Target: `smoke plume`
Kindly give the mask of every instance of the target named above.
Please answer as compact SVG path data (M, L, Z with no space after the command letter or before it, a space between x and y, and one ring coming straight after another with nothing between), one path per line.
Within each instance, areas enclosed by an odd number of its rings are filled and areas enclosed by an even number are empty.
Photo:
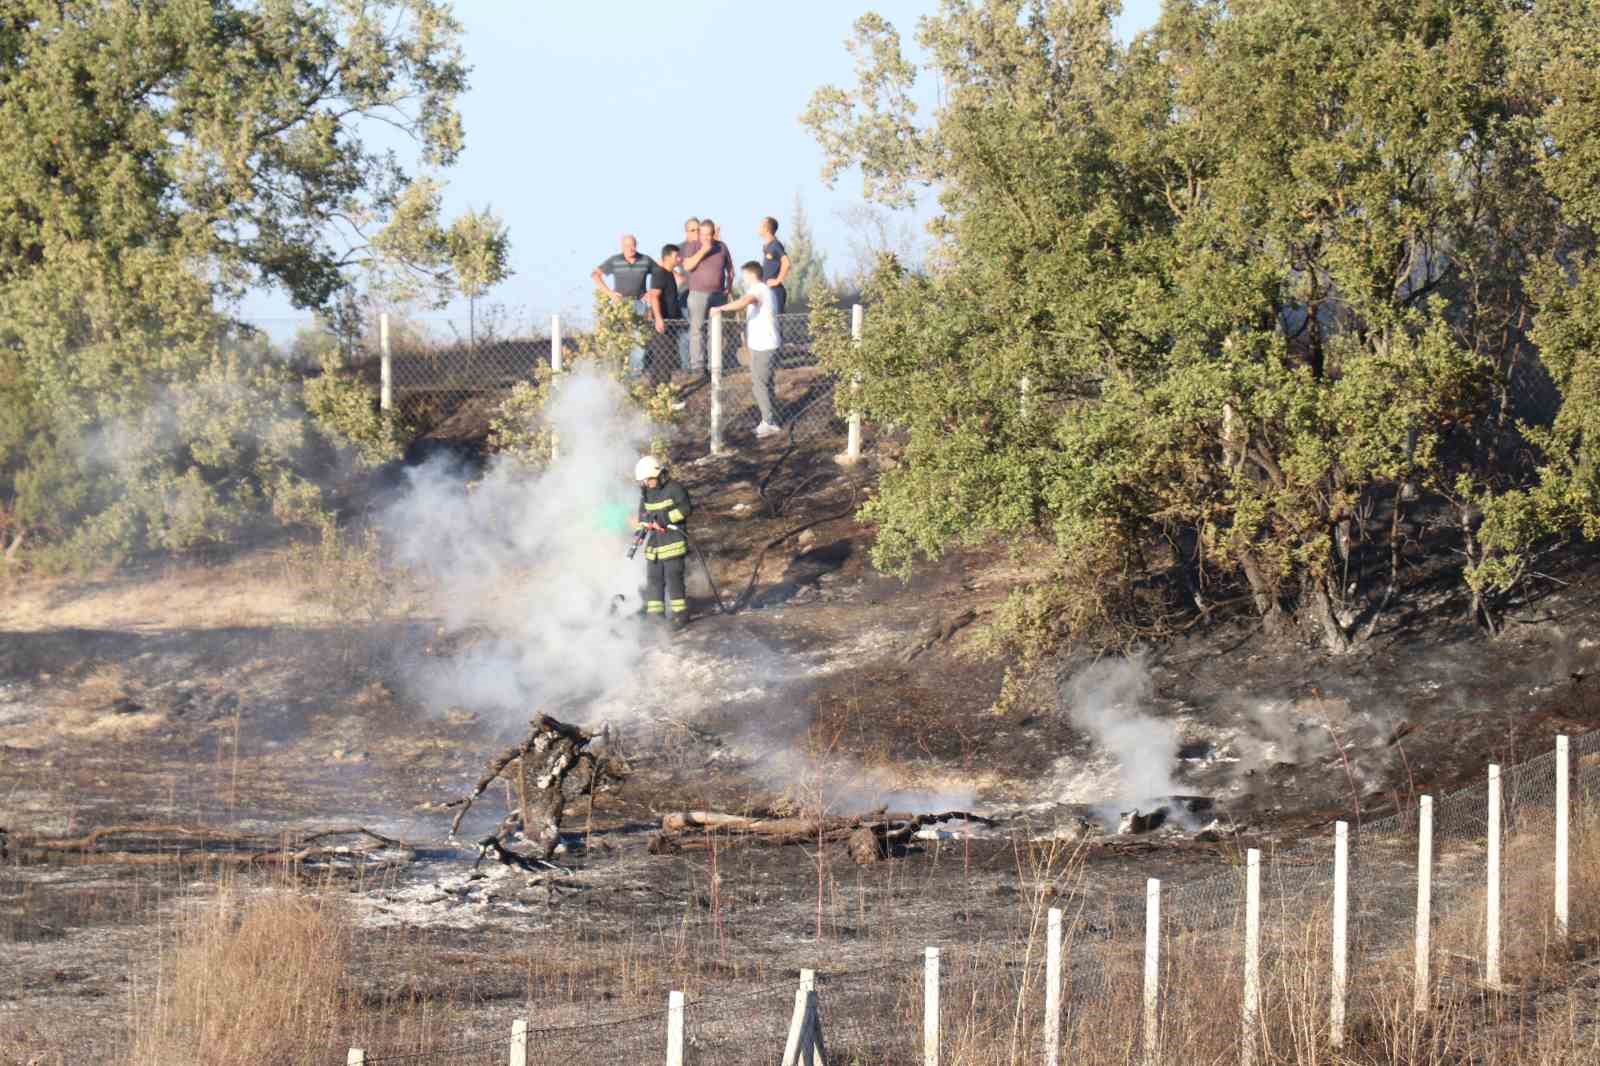
M1172 776L1179 740L1176 726L1151 717L1146 711L1153 694L1153 681L1143 653L1128 657L1100 660L1081 670L1065 684L1063 694L1072 723L1090 736L1101 752L1117 762L1120 794L1115 798L1123 808L1151 805L1151 801L1177 792Z
M633 617L643 570L642 556L628 561L626 520L637 506L637 486L631 481L634 462L648 448L652 427L613 380L595 373L578 372L560 383L545 414L559 438L559 458L537 473L508 460L493 461L482 480L470 485L450 460L433 460L407 472L406 487L382 519L400 562L429 577L435 609L448 631L483 630L457 654L424 660L411 671L418 696L433 707L459 706L497 714L509 725L541 709L582 722L587 707L626 700L647 635Z

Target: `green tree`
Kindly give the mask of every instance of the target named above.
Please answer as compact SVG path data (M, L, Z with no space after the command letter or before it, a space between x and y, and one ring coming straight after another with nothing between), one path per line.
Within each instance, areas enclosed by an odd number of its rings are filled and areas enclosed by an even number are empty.
M469 300L469 346L475 350L477 299L512 273L508 267L509 239L503 220L486 207L483 211L469 211L455 219L449 229L447 239L448 254L457 289Z
M1368 635L1399 589L1405 528L1436 502L1455 504L1465 542L1492 533L1498 559L1570 523L1496 518L1495 500L1543 483L1518 457L1528 443L1512 403L1516 364L1530 359L1528 322L1541 345L1584 320L1571 274L1540 263L1591 261L1594 229L1566 223L1555 171L1572 163L1549 104L1571 103L1568 146L1597 125L1596 95L1530 94L1517 70L1543 80L1566 68L1548 56L1516 63L1524 37L1568 58L1578 46L1527 26L1545 14L1488 0L1443 0L1408 6L1329 0L1169 0L1156 27L1127 46L1115 39L1107 0L946 0L917 35L945 94L929 122L913 106L918 67L903 56L897 31L875 14L856 22L857 87L819 90L803 119L825 149L828 177L859 166L869 199L898 208L934 187L942 209L927 277L886 265L870 281L874 306L860 347L825 338L827 359L862 382L858 400L867 416L906 428L906 462L886 473L867 514L879 523L878 561L902 567L963 542L1038 536L1051 545L1051 569L1016 593L1005 620L1023 650L1040 651L1066 636L1126 639L1157 632L1175 609L1204 615L1237 595L1275 630L1299 621L1336 651ZM1592 408L1556 360L1550 364L1567 400L1553 430L1569 454L1574 410ZM1595 25L1586 0L1569 0L1571 25ZM1574 188L1597 181L1592 158L1572 168ZM1566 340L1571 351L1592 351L1587 335Z
M15 0L0 15L0 511L21 527L60 535L136 496L153 540L174 542L159 501L196 502L204 493L148 493L124 480L151 465L112 471L91 454L105 427L159 411L174 389L210 375L230 340L229 307L250 287L280 288L299 308L328 308L363 268L432 277L442 270L434 185L410 174L393 153L362 138L380 122L411 136L424 169L449 165L462 147L455 99L466 84L456 23L443 0L287 0L264 4L235 0ZM213 489L240 477L259 494L261 479L250 467L226 472L176 440L176 455ZM225 373L230 390L254 387L254 371L237 367Z
M785 287L789 294L786 309L796 313L808 311L815 301L825 300L829 286L826 269L826 255L817 247L802 196L797 192L784 244L791 260L791 268Z

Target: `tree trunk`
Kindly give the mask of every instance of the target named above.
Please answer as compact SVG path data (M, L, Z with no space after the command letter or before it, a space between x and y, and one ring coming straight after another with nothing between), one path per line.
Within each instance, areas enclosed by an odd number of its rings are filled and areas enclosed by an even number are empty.
M1324 646L1330 651L1339 654L1349 651L1352 645L1349 637L1340 623L1333 608L1333 600L1328 588L1326 576L1321 576L1313 584L1310 595L1310 607L1313 619L1321 630Z
M1244 550L1240 555L1240 565L1249 586L1253 603L1257 613L1263 620L1265 627L1270 634L1282 631L1284 614L1273 583L1269 581L1253 554Z

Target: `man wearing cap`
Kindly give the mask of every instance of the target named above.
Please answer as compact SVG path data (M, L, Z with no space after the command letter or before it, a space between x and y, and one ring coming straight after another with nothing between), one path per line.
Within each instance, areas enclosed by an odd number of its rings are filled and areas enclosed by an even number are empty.
M663 464L652 455L644 455L636 463L635 477L640 486L640 506L632 528L644 533L644 552L646 560L645 600L647 618L669 618L673 631L679 631L688 623L688 607L686 595L686 568L688 544L684 527L692 509L687 489L672 479Z

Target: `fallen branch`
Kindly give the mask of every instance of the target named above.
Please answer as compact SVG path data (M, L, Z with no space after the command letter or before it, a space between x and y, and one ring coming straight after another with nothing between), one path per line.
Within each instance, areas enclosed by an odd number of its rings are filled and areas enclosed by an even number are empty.
M415 861L415 850L410 845L359 826L270 834L245 834L210 828L167 824L105 826L79 836L57 836L9 831L0 827L0 858L25 862L51 862L81 865L206 865L255 866L350 865L392 867ZM338 841L354 836L355 842Z
M652 850L658 853L709 846L712 834L722 838L742 838L773 844L847 842L857 862L870 862L886 854L890 845L908 842L919 829L945 821L962 821L991 827L997 824L994 820L968 812L954 811L925 814L877 812L863 816L810 816L776 817L736 815L720 812L690 810L664 815L659 836L652 843Z

